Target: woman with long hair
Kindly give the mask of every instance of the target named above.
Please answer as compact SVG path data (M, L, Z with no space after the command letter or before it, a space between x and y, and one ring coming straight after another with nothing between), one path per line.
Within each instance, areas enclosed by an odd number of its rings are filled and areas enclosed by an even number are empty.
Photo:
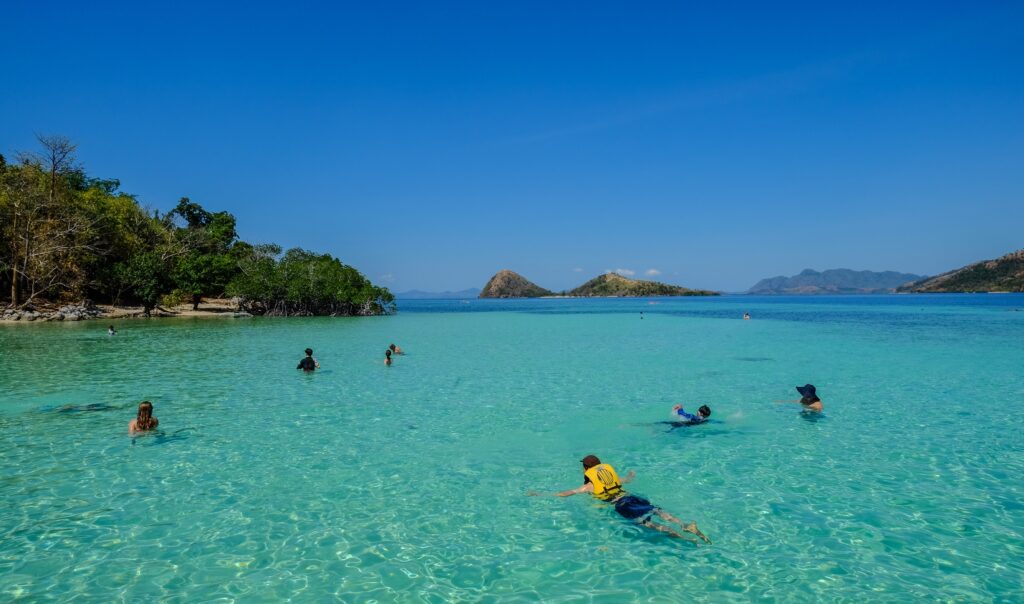
M155 429L159 423L158 419L153 416L153 404L149 401L143 401L138 408L137 417L129 423L129 433L141 432Z

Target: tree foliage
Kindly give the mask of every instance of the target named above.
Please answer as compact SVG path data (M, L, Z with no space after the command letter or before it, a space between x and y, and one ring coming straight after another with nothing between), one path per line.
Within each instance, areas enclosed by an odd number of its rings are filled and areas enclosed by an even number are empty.
M395 308L390 291L374 285L352 267L331 256L294 249L282 255L279 246L255 245L238 240L235 217L227 212L211 212L184 196L167 215L146 211L132 195L119 191L120 181L90 178L76 161L74 144L64 137L39 137L41 153L18 155L12 163L0 154L0 300L21 308L39 303L90 300L121 304L141 304L148 313L169 293L190 300L196 308L203 298L233 293L249 311L279 315L351 315L389 313Z
M251 246L240 254L239 263L240 270L228 287L228 294L239 297L241 306L252 313L277 316L328 315L369 315L387 313L394 311L394 298L387 289L375 286L356 269L327 254L318 254L297 248L289 250L282 255L279 246Z

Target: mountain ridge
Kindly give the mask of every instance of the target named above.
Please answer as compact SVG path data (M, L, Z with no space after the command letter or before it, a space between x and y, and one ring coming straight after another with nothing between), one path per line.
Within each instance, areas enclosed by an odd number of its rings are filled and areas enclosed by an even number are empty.
M470 299L478 297L481 290L477 288L468 288L463 290L436 292L429 292L415 289L395 294L396 299L404 299L408 300L413 299Z
M892 293L899 287L910 282L926 278L921 275L891 271L857 271L842 268L825 270L820 272L809 268L789 277L781 276L762 279L749 289L746 293L763 295L794 294L802 295L815 294L863 294Z

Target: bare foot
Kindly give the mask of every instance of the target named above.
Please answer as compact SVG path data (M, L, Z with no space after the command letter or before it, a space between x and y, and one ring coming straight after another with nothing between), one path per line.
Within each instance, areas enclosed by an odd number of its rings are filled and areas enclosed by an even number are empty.
M683 528L688 532L690 532L700 537L706 544L711 544L710 539L705 536L697 527L696 522L692 522L687 525Z

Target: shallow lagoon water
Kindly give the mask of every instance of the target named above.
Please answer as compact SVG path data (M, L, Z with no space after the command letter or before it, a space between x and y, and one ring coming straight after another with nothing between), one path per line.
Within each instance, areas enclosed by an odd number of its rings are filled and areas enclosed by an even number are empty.
M1024 591L1024 295L622 300L408 301L397 316L355 319L209 319L118 322L119 336L107 337L105 322L0 326L0 599L108 601L426 601L873 601L944 600L1021 601ZM579 458L590 452L637 477L630 490L701 526L715 545L698 548L634 527L591 498L525 498L527 489L554 491L580 484ZM673 430L661 423L676 402L713 407L713 423ZM773 400L797 397L794 385L814 382L827 407L824 416L811 418ZM161 433L130 439L125 428L141 399L153 400ZM306 346L312 346L324 369L309 376L293 369ZM393 340L409 352L388 369L382 365L384 347Z

